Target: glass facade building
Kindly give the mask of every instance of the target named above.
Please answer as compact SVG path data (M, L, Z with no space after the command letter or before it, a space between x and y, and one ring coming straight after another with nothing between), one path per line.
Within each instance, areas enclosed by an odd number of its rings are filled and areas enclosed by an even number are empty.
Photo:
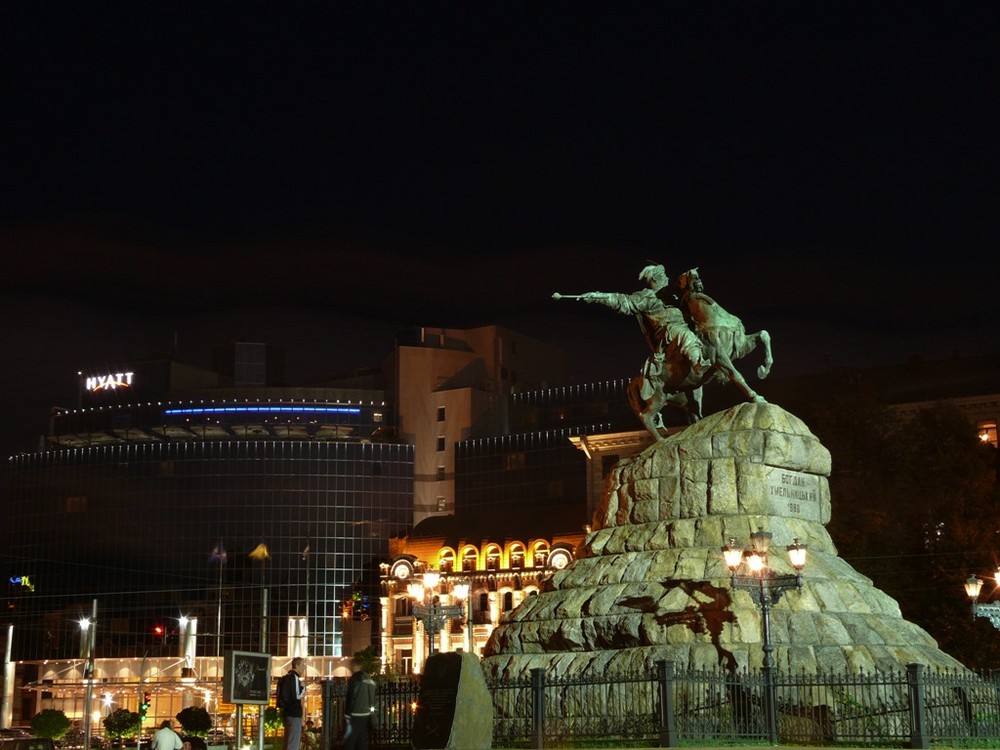
M98 618L94 651L96 658L149 658L178 654L182 618L198 618L197 656L217 656L230 649L288 654L288 637L305 638L304 651L315 656L347 656L373 643L372 624L378 624L378 564L388 556L387 539L407 533L413 517L413 447L383 440L382 393L290 388L197 389L178 396L173 365L161 363L144 368L122 368L109 379L87 379L80 409L55 411L44 449L11 457L3 538L8 620L14 623L13 660L69 659L81 656L80 620L97 600ZM167 386L161 394L137 392L141 381ZM95 406L102 388L111 397Z

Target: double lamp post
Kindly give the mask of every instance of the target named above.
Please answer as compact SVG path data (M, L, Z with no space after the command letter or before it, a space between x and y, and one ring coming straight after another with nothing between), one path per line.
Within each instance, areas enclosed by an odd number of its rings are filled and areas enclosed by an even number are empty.
M777 735L776 693L774 676L773 645L771 639L770 610L786 590L802 588L802 570L806 563L806 547L798 542L797 537L786 549L794 574L776 574L767 561L772 535L761 528L750 535L751 545L745 549L737 545L735 538L730 538L729 544L722 548L725 563L730 572L731 587L735 590L747 590L755 603L762 611L763 672L765 681L765 714L768 736L775 742Z
M460 578L451 581L451 596L465 603L466 607L461 604L443 604L438 590L442 580L441 574L434 570L428 570L408 583L407 592L413 603L412 609L414 617L423 622L428 634L429 644L428 655L434 655L436 636L443 630L447 621L455 618L466 617L465 634L465 648L471 653L473 649L473 643L471 601L471 580Z

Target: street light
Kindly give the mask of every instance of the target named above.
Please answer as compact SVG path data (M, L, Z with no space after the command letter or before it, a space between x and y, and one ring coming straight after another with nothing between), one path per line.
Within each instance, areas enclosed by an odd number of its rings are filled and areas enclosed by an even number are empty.
M972 602L972 610L973 618L978 617L984 617L989 619L991 623L996 629L1000 629L1000 603L994 602L995 603L982 604L978 603L978 599L983 583L983 581L975 575L971 575L965 582L964 586L967 594L970 598ZM994 574L997 585L1000 586L1000 566Z
M94 651L97 611L97 599L93 599L91 615L80 619L79 624L81 631L81 655L84 659L83 679L85 683L83 716L84 750L90 750L91 740L91 707L93 691L94 663Z
M415 603L413 607L413 615L425 624L429 638L428 656L433 655L434 649L435 636L443 628L446 620L463 616L463 607L456 605L442 605L436 591L441 577L437 571L429 570L422 574L422 581L414 580L409 583L407 587L408 593ZM423 605L424 598L429 596L429 604Z
M731 587L735 590L747 590L754 601L762 610L763 668L766 683L765 704L768 734L772 741L776 741L777 733L776 703L770 622L770 610L784 592L793 588L801 590L802 582L801 572L806 563L806 547L799 544L797 537L786 549L795 574L776 574L768 565L768 553L772 535L761 528L751 534L751 548L741 549L734 538L730 538L729 544L722 548L723 556L731 575ZM749 572L740 574L741 565Z

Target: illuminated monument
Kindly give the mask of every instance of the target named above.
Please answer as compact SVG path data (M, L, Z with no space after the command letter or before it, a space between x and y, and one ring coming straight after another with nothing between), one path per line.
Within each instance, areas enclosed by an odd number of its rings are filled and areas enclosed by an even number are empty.
M589 532L570 567L554 574L547 589L528 599L501 621L484 649L484 669L489 673L526 676L538 666L561 676L613 669L648 670L659 660L673 661L680 667L741 669L760 665L771 653L762 646L762 626L776 666L790 671L899 669L910 663L960 669L961 664L940 650L927 632L902 618L898 604L841 559L825 527L831 518L830 453L800 419L741 387L748 402L700 419L700 386L715 379L733 380L731 358L720 356L718 332L692 308L680 315L688 295L664 288L663 268L655 265L642 270L650 287L632 295L593 293L581 297L639 317L652 351L636 384L650 399L636 403L636 414L658 440L639 454L620 461L610 474ZM808 549L809 565L802 573L801 590L785 592L780 604L764 613L750 591L734 587L721 551L735 540L744 542L763 528L772 535L773 550L797 544ZM665 403L687 408L694 424L671 436L660 434L657 412ZM773 552L770 559L776 575L796 578L790 564ZM700 290L689 271L686 289ZM700 338L697 346L683 342L693 332ZM692 321L686 333L677 328Z

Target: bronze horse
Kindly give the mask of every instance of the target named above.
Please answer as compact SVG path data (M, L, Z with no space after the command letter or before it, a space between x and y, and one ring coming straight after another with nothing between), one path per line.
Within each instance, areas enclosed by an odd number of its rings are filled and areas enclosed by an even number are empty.
M707 382L734 383L749 401L763 404L767 402L750 387L732 362L751 353L760 343L764 350L764 362L756 371L761 380L769 374L773 361L769 334L765 329L748 335L741 320L727 311L705 293L696 267L679 276L680 304L692 328L703 344L703 356L711 364L697 372L673 345L665 352L660 372L652 378L646 373L647 393L649 384L653 384L652 393L646 399L641 394L644 376L633 378L628 389L629 399L633 410L656 440L666 439L660 410L669 403L686 411L690 424L702 419L702 386Z

